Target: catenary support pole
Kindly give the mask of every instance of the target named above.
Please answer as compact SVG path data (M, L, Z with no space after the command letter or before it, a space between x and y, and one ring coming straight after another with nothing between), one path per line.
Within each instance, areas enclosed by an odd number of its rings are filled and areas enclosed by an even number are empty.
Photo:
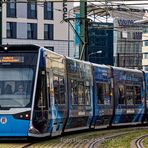
M79 56L81 60L87 60L87 49L86 44L87 46L86 42L87 44L87 2L85 2L82 0L80 0L80 36L82 40L82 42L80 42L80 46L79 53L80 56Z

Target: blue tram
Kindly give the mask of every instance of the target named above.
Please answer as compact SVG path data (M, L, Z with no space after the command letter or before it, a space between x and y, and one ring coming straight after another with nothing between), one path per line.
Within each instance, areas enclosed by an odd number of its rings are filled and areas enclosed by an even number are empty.
M0 137L37 137L54 136L62 134L64 132L75 131L83 129L108 127L112 126L144 123L148 122L148 73L141 71L95 64L66 57L53 52L41 47L33 45L9 45L9 46L0 46Z

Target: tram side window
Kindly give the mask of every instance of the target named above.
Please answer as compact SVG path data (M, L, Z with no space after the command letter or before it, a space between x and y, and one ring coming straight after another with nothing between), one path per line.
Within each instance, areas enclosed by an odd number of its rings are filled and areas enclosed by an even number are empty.
M47 90L48 100L49 108L50 106L50 77L48 72L47 75Z
M59 88L60 98L60 102L61 104L65 104L65 91L64 78L59 78Z
M59 76L54 76L54 82L53 80L54 88L55 100L55 104L65 104L65 89L64 82L64 78L58 77Z
M78 84L76 80L71 80L71 92L72 104L75 104L73 105L78 104Z
M127 105L133 105L134 103L134 87L132 86L126 86L126 95L127 101Z
M85 101L84 100L84 83L82 82L77 82L79 83L78 88L78 104L80 105L84 105Z
M110 85L106 83L107 84L103 83L97 83L97 104L101 104L110 105L111 103L110 91L111 91Z
M136 86L134 87L135 89L135 104L141 104L142 103L141 96L141 90L140 86Z
M53 84L54 86L54 92L55 104L59 104L59 84L58 77L56 76L54 76Z
M89 105L90 105L90 85L89 81L86 81L85 86L85 101L86 103L84 104Z
M124 85L120 84L118 88L119 98L119 104L126 104L125 97L125 92Z

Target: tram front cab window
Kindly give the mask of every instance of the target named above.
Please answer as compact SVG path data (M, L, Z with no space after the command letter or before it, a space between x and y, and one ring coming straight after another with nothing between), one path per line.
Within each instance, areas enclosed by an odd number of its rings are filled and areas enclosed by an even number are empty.
M3 107L5 108L22 107L31 107L31 95L33 76L33 70L30 68L0 68L1 73L0 74L0 107L3 108Z

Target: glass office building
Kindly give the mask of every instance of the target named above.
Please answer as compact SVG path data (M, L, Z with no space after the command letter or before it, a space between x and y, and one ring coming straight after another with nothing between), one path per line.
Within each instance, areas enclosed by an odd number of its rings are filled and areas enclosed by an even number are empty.
M87 53L88 57L87 56L88 61L99 64L113 65L113 24L111 23L106 23L90 22L88 28L88 55Z
M114 19L114 60L115 58L114 63L115 66L124 67L135 69L142 69L142 26L134 23L134 19L123 19L119 18L121 19Z

